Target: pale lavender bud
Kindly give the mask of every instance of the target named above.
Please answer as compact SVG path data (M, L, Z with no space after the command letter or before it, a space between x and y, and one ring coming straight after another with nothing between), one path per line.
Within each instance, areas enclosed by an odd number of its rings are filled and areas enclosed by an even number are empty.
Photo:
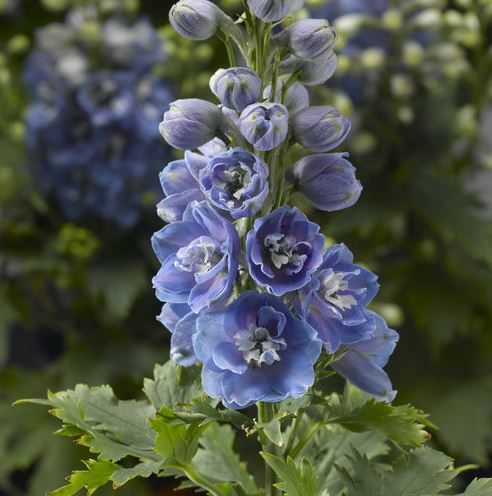
M162 121L159 126L159 131L166 141L173 147L184 150L197 148L212 140L216 135L217 131L220 127L223 118L221 112L216 105L204 100L191 98L178 100L170 104L170 109L165 113Z
M169 19L174 29L182 36L194 40L205 40L210 38L214 35L220 24L222 17L226 15L213 3L207 0L181 0L171 7L169 14Z
M289 86L286 92L283 103L287 108L290 114L293 114L309 105L309 91L301 84L296 82ZM278 79L275 101L280 102L282 89L284 82L280 79ZM271 84L264 89L263 96L266 99L270 99L271 89Z
M308 86L322 84L328 80L332 76L336 69L337 63L337 58L334 52L330 48L316 57L310 59L297 57L296 55L290 54L281 61L279 69L280 74L290 74L297 71L301 71L298 81Z
M311 151L316 152L326 152L336 148L339 144L343 142L350 130L350 121L346 118L342 116L337 108L326 106L312 106L304 109L295 114L292 120L292 127L294 136L297 142Z
M361 183L355 177L355 167L345 158L348 154L319 154L304 157L294 164L289 172L290 180L294 182L296 188L317 208L324 211L336 211L352 206L359 199L362 189Z
M333 49L336 41L336 31L329 24L327 20L321 19L303 19L294 23L289 26L278 35L279 39L286 39L291 51L297 56L301 58L307 58L311 59L320 55L327 50Z
M214 74L210 80L210 89L217 97L225 107L241 112L244 108L253 103L258 101L260 93L261 80L257 74L252 70L246 67L237 67L226 69L220 69Z
M290 13L302 7L304 3L304 0L248 0L248 6L255 16L266 22L275 22L280 20L287 16Z
M264 103L257 103L250 105L243 110L239 119L239 127L245 139L258 150L263 151L271 150L279 146L285 140L288 130L288 110L284 105L266 102Z

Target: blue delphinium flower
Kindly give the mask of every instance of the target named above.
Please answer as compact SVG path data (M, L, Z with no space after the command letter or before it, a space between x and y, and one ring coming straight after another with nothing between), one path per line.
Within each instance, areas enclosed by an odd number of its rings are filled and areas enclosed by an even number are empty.
M322 261L322 251L324 243L324 236L319 233L319 225L310 222L307 218L299 209L282 206L265 217L257 219L254 223L254 229L248 233L246 244L247 263L251 277L259 284L266 287L270 292L278 296L301 288L309 282L313 273L320 265Z
M244 67L234 67L236 68L220 69L214 74L210 80L210 86L211 90L219 99L223 105L238 112L242 112L247 106L257 102L260 95L261 81L258 75L251 69Z
M266 22L272 22L279 21L290 13L302 7L303 3L303 0L248 0L248 5L253 14L257 17Z
M350 131L351 124L349 120L341 115L337 108L325 106L311 106L303 109L296 113L292 120L292 127L294 136L297 142L309 150L315 152L326 152L332 150L341 144L345 139Z
M165 58L162 44L156 31L147 20L141 19L131 23L118 19L110 19L101 24L101 35L97 44L85 39L79 26L80 16L71 13L65 23L47 26L38 32L36 49L30 54L25 67L24 78L32 99L26 118L26 138L39 183L46 193L53 198L66 217L71 220L81 220L89 216L104 217L126 228L138 222L147 194L156 194L155 175L163 156L167 155L167 148L163 143L156 128L162 107L168 104L171 96L168 84L151 74L153 67Z
M203 145L216 137L222 122L222 114L215 104L201 99L192 98L174 101L170 105L170 109L164 114L163 119L159 126L159 130L166 141L175 148L186 150L193 149Z
M383 370L399 339L398 333L388 327L384 319L375 312L367 311L367 322L358 326L371 328L372 336L349 345L347 353L340 359L332 363L331 367L338 373L359 388L379 400L391 402L395 398L396 394L392 387L391 381L385 371Z
M221 216L206 202L193 201L187 208L183 216L183 220L169 224L153 235L152 246L162 266L153 281L157 296L161 301L175 303L187 303L196 314L216 303L223 302L230 296L238 270L239 238L235 227Z
M245 108L242 112L239 119L239 127L245 139L258 150L265 151L271 150L277 147L285 140L288 130L288 110L284 105L275 103L266 102L252 104Z
M172 333L171 340L170 353L171 359L182 366L189 366L195 364L197 360L193 347L192 338L196 330L196 322L198 315L191 310L188 304L184 303L165 303L162 308L161 314L156 318Z
M363 189L345 153L324 153L342 144L350 129L350 122L332 107L310 107L307 85L323 83L335 72L337 60L333 49L337 34L326 20L304 20L265 27L259 20L274 23L302 5L302 0L247 1L251 12L243 17L244 23L230 24L233 20L204 0L182 0L171 10L176 29L191 38L207 38L219 28L227 45L231 68L218 70L208 82L220 104L190 98L172 103L160 126L162 134L171 145L185 150L183 159L170 162L159 175L166 198L158 204L158 214L170 224L154 235L152 244L162 266L153 280L158 298L165 302L159 319L171 332L171 357L181 365L202 364L202 383L206 392L230 408L244 408L258 402L276 402L303 395L314 382L314 366L323 346L332 356L333 369L379 400L391 400L394 394L383 369L398 335L387 328L382 318L366 309L378 290L376 275L354 263L351 252L342 244L324 249L325 241L318 225L309 221L303 212L286 204L292 192L299 192L317 208L330 212L354 205ZM288 154L294 144L302 154L302 147L317 154L302 156L291 166ZM269 410L258 403L259 418L265 420Z
M225 211L234 219L251 216L257 213L267 198L269 190L268 183L269 168L262 159L242 148L233 148L221 154L214 156L200 172L200 184L206 196L215 207Z
M197 356L203 363L202 380L205 391L212 397L221 399L226 406L234 408L243 408L259 401L277 402L290 397L301 397L314 382L313 366L319 356L321 347L320 343L316 338L316 332L309 325L294 317L288 307L273 295L246 292L227 308L221 311L203 314L197 320L197 331L193 338L194 348Z
M297 82L295 82L289 86L284 96L284 105L288 110L290 115L294 115L296 112L309 106L309 92L303 85ZM281 99L282 89L285 82L281 79L277 80L276 96L276 100ZM269 85L264 89L263 96L266 99L271 99L271 85Z
M356 179L354 166L346 159L347 154L325 154L311 155L304 157L295 163L289 171L289 175L295 189L302 193L307 200L317 208L324 211L335 211L350 207L359 199L362 189L361 183Z
M157 214L166 222L173 222L181 219L189 203L194 200L199 201L204 200L205 196L200 186L199 180L200 172L209 162L215 156L228 150L220 139L215 139L198 148L198 152L186 151L184 159L182 159L170 162L161 172L159 176L162 189L166 197L157 204Z
M219 27L221 18L223 14L221 10L213 3L207 0L181 0L171 7L169 14L169 20L176 31L184 37L194 40L205 40L211 38Z
M370 327L358 325L366 323L367 319L366 306L372 301L378 290L377 276L371 272L353 263L353 255L344 244L330 246L325 252L322 262L310 282L298 292L295 302L296 311L311 325L317 330L320 339L324 342L327 349L330 353L335 353L341 344L354 343L368 337L371 333Z

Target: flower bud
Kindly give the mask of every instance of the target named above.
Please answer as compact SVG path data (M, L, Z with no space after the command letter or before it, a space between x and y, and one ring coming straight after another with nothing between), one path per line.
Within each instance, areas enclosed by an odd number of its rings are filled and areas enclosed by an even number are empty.
M290 114L293 114L309 105L309 92L302 84L295 82L287 89L283 103L287 108ZM280 79L278 79L275 101L280 101L282 89L284 82ZM271 89L271 84L264 89L263 96L266 99L270 99Z
M216 131L219 129L222 118L222 112L213 104L204 100L191 98L178 100L170 104L170 109L165 113L162 121L159 126L159 131L166 141L173 147L184 150L197 148L212 140L216 135Z
M292 52L297 56L301 58L313 58L334 47L336 40L336 32L334 28L330 27L328 21L323 19L303 19L292 24L279 34L279 38L286 38Z
M292 53L283 59L280 64L279 69L279 74L289 74L297 71L301 71L298 81L308 86L322 84L328 80L332 76L336 69L337 63L337 58L333 50L329 49L312 59L298 57Z
M289 173L297 188L316 208L325 211L336 211L352 206L360 196L362 186L355 176L355 167L345 158L348 154L318 154L304 157L294 164Z
M287 16L290 13L302 7L305 0L248 0L248 6L255 16L266 22L275 22L280 20Z
M279 146L285 140L288 130L288 110L284 105L266 102L264 103L257 103L250 105L243 110L239 119L239 128L245 139L258 150L263 151L271 150Z
M346 137L350 129L350 121L341 115L337 108L325 106L313 106L304 109L295 114L292 124L294 136L298 143L313 152L327 152L337 147Z
M257 74L251 69L244 67L235 67L237 68L220 69L214 74L210 80L210 89L219 99L225 107L241 112L244 108L253 103L258 101L260 93L261 80Z
M221 18L224 14L216 5L207 0L180 0L170 8L169 19L173 27L181 36L194 40L205 40L211 38L215 33L220 23Z

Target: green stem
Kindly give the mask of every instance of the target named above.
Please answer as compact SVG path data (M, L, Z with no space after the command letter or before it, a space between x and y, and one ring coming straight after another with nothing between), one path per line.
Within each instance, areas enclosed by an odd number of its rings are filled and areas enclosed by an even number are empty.
M284 452L287 454L291 452L297 433L302 415L302 411L297 410L295 417L292 422L291 427L289 434L288 440L286 444Z
M286 455L290 455L294 460L299 454L311 440L316 433L322 426L324 424L317 422L312 425L301 439L295 446L291 451L291 452Z
M264 424L269 422L274 418L273 405L270 403L258 402L257 405L259 423ZM265 461L264 465L265 483L264 481L265 489L265 496L274 496L274 474L272 469L269 464ZM273 444L261 430L260 432L259 439L264 452L275 454L275 450Z
M263 72L263 39L264 25L260 19L256 19L255 26L255 39L256 43L255 54L255 61L256 71L260 76L263 82L262 74Z
M224 44L226 48L229 60L230 66L232 67L236 67L237 65L236 57L234 52L234 48L231 42L229 35L226 33L224 33L225 37L223 40Z
M291 74L291 75L283 85L282 87L281 96L281 101L279 101L283 104L285 100L285 98L287 91L292 84L301 76L302 72L303 71L299 70L295 72Z
M269 98L271 102L275 102L276 100L277 87L278 79L278 72L280 61L280 59L281 55L279 51L276 52L275 59L272 74L271 89Z
M178 468L183 471L187 478L191 480L194 483L208 491L212 496L224 496L224 494L216 489L213 484L208 481L204 478L197 472L195 470L192 466L179 466Z

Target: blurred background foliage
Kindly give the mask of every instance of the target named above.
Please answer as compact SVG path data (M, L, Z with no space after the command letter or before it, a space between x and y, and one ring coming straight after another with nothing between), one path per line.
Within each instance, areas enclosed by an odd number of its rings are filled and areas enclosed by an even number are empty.
M172 153L151 135L169 98L209 95L208 78L224 61L218 42L193 43L176 36L167 24L167 9L174 3L128 0L0 0L0 494L38 496L57 486L78 460L78 448L50 435L57 425L43 412L10 408L11 401L73 386L77 381L95 385L111 383L121 398L137 396L143 376L150 375L154 363L167 361L168 334L153 318L160 312L149 281L157 266L150 248L150 234L161 226L153 205L160 199L158 173ZM389 371L399 392L397 403L411 402L431 413L431 419L441 427L434 435L434 443L464 463L477 463L489 471L492 446L492 8L491 0L313 0L306 5L315 16L328 18L338 29L339 70L329 84L311 95L313 102L338 106L352 121L353 127L347 147L365 190L356 207L329 215L311 212L329 238L348 244L357 259L379 274L382 288L376 307L402 336ZM101 108L115 96L109 83L94 87L94 76L102 72L111 83L123 81L128 109L117 115L96 114L78 94L84 90ZM142 57L115 59L117 49L141 41L144 32L159 55L141 68ZM48 57L38 51L46 45L46 26L63 23L70 36L51 38ZM69 77L80 64L62 66L61 58L83 53L84 77L74 82ZM116 146L99 148L87 136L86 129L108 132ZM125 27L106 38L104 26L115 20ZM229 12L240 11L239 0L217 2ZM132 487L127 494L156 494L157 488ZM141 110L145 108L149 132L143 136ZM150 78L158 89L142 90L141 82ZM141 20L147 27L133 40L132 34ZM131 205L130 222L121 222L128 201ZM121 177L130 178L115 187Z

